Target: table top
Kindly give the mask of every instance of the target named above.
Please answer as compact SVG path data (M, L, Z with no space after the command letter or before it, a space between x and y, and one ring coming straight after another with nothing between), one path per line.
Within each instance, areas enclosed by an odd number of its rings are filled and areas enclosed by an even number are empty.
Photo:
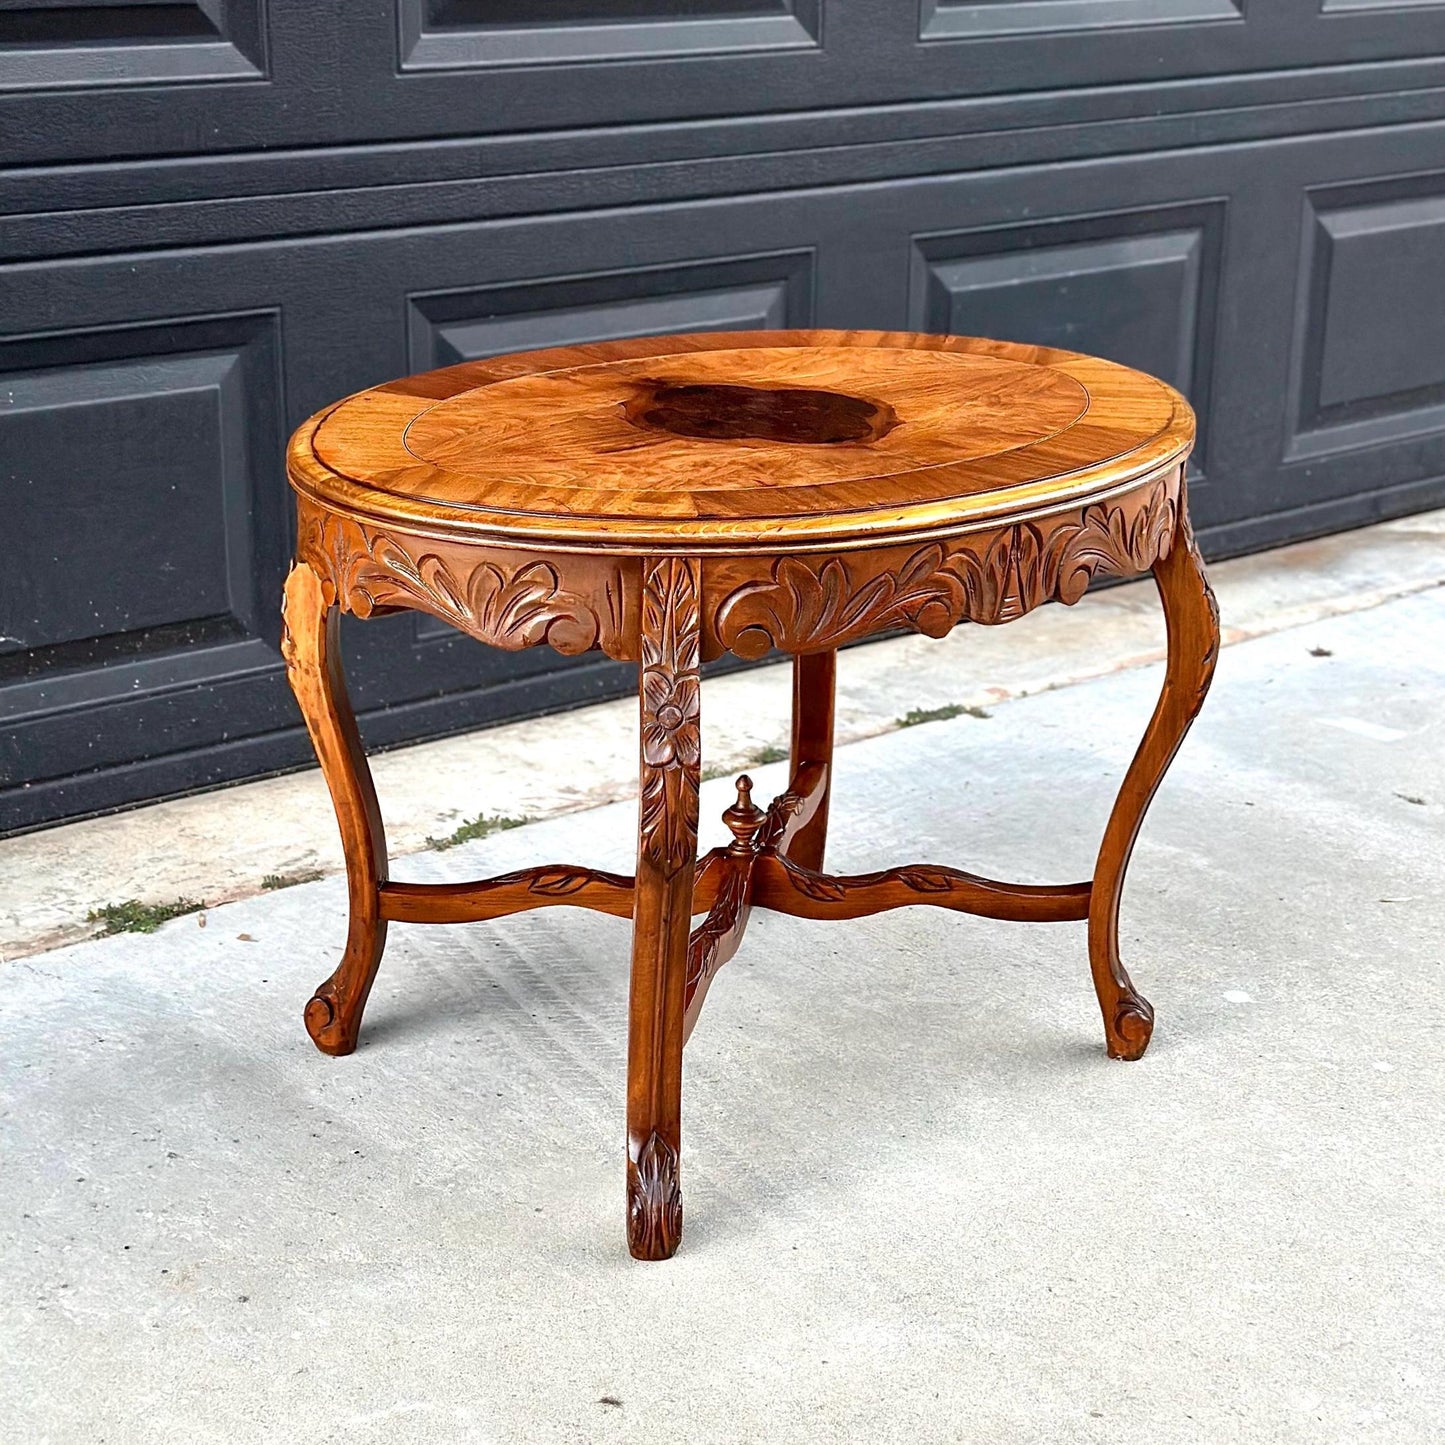
M463 363L363 391L312 417L293 437L287 466L297 491L367 522L397 522L450 536L600 550L701 550L868 543L956 531L1105 497L1179 465L1194 440L1194 415L1180 394L1150 375L1067 351L952 336L818 330L666 336L581 345Z

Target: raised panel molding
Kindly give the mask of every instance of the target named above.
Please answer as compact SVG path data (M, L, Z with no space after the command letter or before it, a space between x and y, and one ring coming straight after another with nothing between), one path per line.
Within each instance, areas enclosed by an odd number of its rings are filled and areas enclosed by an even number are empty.
M279 330L276 312L259 312L113 329L0 340L0 385L7 403L0 413L0 452L7 456L6 516L11 562L0 574L0 608L6 636L0 642L0 715L28 714L79 701L74 691L123 683L135 696L148 663L176 654L258 638L275 654L273 589L284 570L288 525L279 461L283 444L277 381Z
M1225 203L1214 202L914 238L908 326L921 331L987 336L1094 353L1162 377L1189 396L1199 418L1200 435L1190 472L1202 481L1207 465L1207 431Z
M1320 9L1324 15L1340 13L1396 11L1438 8L1445 4L1445 0L1321 0Z
M402 70L406 71L650 59L818 47L821 35L821 0L397 0Z
M14 0L0 7L0 90L39 90L262 77L266 71L264 0L172 0L168 3L135 3L131 0Z
M1445 293L1445 174L1317 191L1307 198L1290 383L1290 402L1295 424L1286 452L1286 460L1302 460L1361 448L1386 446L1445 430L1445 348L1441 335L1441 298Z
M1054 32L1086 31L1224 20L1243 21L1243 0L921 0L919 36L924 41L969 39Z
M609 339L714 330L772 329L813 324L813 254L809 249L541 281L513 282L408 297L409 368L414 371L515 351Z

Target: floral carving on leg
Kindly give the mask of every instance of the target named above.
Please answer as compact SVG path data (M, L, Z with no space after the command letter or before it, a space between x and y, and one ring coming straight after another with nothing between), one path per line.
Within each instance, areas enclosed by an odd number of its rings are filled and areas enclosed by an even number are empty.
M641 837L643 850L668 878L693 859L698 821L698 770L700 755L699 599L696 564L687 558L650 559L644 566L642 597L641 678Z
M644 560L641 574L639 851L633 902L633 950L629 1001L627 1221L629 1248L636 1258L655 1260L670 1257L681 1239L682 1211L678 1175L686 973L698 822L700 755L700 650L699 563L690 557L663 557Z

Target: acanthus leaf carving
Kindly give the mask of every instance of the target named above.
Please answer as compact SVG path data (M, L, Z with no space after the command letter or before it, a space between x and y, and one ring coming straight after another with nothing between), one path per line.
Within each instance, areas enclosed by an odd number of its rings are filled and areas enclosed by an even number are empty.
M951 891L954 880L949 870L925 865L913 865L895 869L893 875L896 881L911 890L920 893L945 894Z
M631 1252L638 1257L648 1259L666 1259L675 1252L681 1237L682 1221L682 1197L679 1182L677 1150L654 1129L642 1146L628 1170L628 1233Z
M838 647L880 631L904 627L938 638L963 619L990 625L1011 621L1051 598L1073 606L1097 575L1128 576L1146 572L1169 553L1178 511L1179 474L1175 473L1117 502L1091 504L1080 510L919 546L898 563L870 573L868 552L818 559L793 555L777 559L768 578L742 583L723 599L715 620L721 644L744 658L761 657L773 646L792 651Z
M1134 511L1124 504L1095 504L1085 508L1077 527L1058 529L1050 540L1052 553L1047 569L1048 594L1070 606L1080 600L1094 576L1140 574L1168 556L1175 532L1178 506L1178 488L1161 482L1145 498L1142 506Z
M1209 690L1219 655L1221 615L1217 598L1206 574L1196 538L1186 510L1181 510L1175 545L1184 548L1209 618L1205 646L1200 656L1189 713L1191 721L1199 713Z
M550 866L533 870L528 877L528 885L532 893L546 897L565 897L582 891L596 875L592 869Z
M601 629L598 616L587 600L564 586L554 563L541 559L498 560L495 553L475 561L462 573L435 551L414 555L397 537L325 514L308 514L298 546L298 555L315 560L322 572L329 602L364 618L383 607L402 606L429 612L488 644L513 651L546 643L565 655L583 654L599 644Z
M794 869L789 872L795 887L806 896L815 900L829 902L842 900L846 895L846 887L833 876L802 869Z
M719 632L730 650L745 658L762 657L772 646L781 645L780 631L837 645L877 631L904 626L939 637L952 625L958 598L959 581L944 569L945 550L935 542L913 552L896 572L882 572L855 586L843 558L831 557L818 566L800 557L782 557L773 565L771 581L746 584L725 600L719 614Z

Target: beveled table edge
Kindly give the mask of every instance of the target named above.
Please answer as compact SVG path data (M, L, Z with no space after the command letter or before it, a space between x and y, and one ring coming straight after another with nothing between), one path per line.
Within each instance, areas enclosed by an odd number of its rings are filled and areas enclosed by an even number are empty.
M418 537L520 548L631 555L752 554L866 547L958 535L1003 521L1035 517L1113 497L1166 473L1189 454L1195 443L1196 419L1188 400L1167 382L1148 377L1171 401L1169 421L1131 451L1070 471L993 490L879 508L857 508L748 517L632 517L579 513L520 512L451 503L387 492L333 469L315 454L314 436L329 417L358 397L413 379L402 378L354 393L314 413L292 435L287 453L288 480L295 492L328 511L369 525L401 527ZM827 335L843 346L862 344L850 339L947 342L936 349L1019 359L1019 353L1035 353L1041 366L1101 361L1089 354L987 339L909 333L795 330L773 332L705 333L696 339L744 344L771 338L784 348ZM492 359L497 366L571 353L577 348L553 348ZM445 372L489 364L484 361L440 369ZM1125 373L1135 369L1104 363Z
M393 496L378 504L381 493L355 484L324 467L310 453L296 454L329 412L329 408L313 416L294 436L287 460L288 481L296 493L327 512L373 526L399 526L412 536L532 550L629 555L748 555L878 547L904 542L962 535L1004 522L1025 521L1120 496L1176 470L1193 449L1193 434L1153 456L1143 448L1143 464L1121 472L1115 461L1004 490L895 508L752 519L631 519L601 524L602 519L524 514L501 521L498 514L465 511L424 500Z

